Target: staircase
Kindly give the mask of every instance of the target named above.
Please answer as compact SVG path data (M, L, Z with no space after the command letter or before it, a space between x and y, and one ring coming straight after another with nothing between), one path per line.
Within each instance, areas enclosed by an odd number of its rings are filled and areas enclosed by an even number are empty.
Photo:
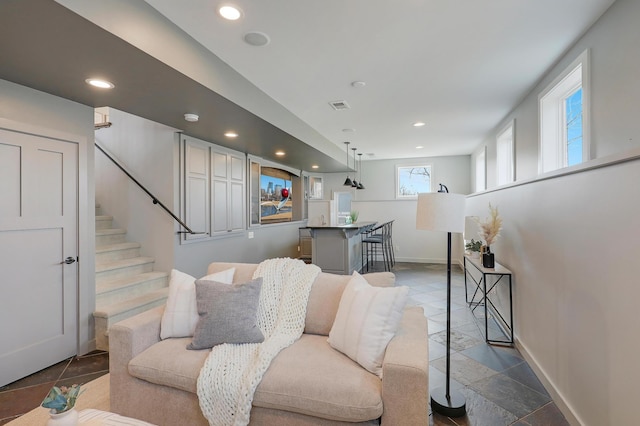
M117 322L157 306L164 304L168 294L168 272L153 272L154 258L140 256L140 243L126 242L126 230L112 227L112 216L97 215L99 207L96 207L96 309L94 313L96 342L97 349L108 351L108 328Z

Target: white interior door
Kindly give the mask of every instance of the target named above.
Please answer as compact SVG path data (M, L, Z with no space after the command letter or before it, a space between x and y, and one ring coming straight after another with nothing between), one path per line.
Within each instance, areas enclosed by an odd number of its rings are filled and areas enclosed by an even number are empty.
M1 274L0 285L0 386L9 383L76 354L78 321L78 291L77 242L78 144L5 130L0 130L0 268Z

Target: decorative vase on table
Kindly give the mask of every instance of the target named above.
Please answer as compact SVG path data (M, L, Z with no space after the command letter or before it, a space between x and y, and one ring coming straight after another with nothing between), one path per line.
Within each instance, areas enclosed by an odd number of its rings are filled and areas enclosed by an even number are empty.
M79 422L79 415L76 409L73 408L66 411L60 413L56 413L54 409L50 411L50 417L45 426L78 426Z
M491 251L489 246L487 246L483 254L482 255L482 263L485 268L494 268L495 266L495 260L494 255Z

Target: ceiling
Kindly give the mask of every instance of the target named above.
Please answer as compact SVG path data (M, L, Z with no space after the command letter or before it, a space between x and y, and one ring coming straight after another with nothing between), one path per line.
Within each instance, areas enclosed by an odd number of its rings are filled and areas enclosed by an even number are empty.
M574 41L612 4L614 0L495 0L471 1L437 0L347 0L299 1L291 0L233 0L244 13L241 19L231 23L216 15L220 0L146 0L150 5L191 36L290 115L322 137L334 150L328 149L264 117L247 104L235 103L161 60L59 4L108 9L112 21L124 20L126 1L113 0L91 3L69 0L0 0L0 78L92 106L109 106L183 130L187 134L305 170L318 163L321 172L343 171L345 162L343 142L350 141L363 155L363 160L470 154ZM109 93L88 88L83 80L96 72L110 77L118 86ZM270 43L262 48L249 45L242 40L248 31L260 31L270 36ZM197 110L206 120L193 124L184 122L183 113ZM231 142L220 135L230 128L239 129L241 137ZM335 111L328 102L345 100L351 109ZM277 148L288 152L284 160L272 155ZM152 37L138 24L138 38ZM363 87L352 87L354 81L366 82ZM422 127L412 127L417 120L427 123Z
M145 0L250 81L329 140L339 145L349 140L365 157L384 158L470 154L488 134L535 84L542 75L601 15L614 0L492 0L472 1L438 0L335 0L311 1L277 0L190 0L187 4L170 0ZM221 4L234 4L242 10L243 16L236 22L225 21L215 12ZM263 47L250 46L243 41L244 34L251 31L263 32L270 37L270 43ZM352 109L335 111L328 102L345 100ZM362 80L366 85L357 89L350 84ZM426 126L415 128L411 123L424 121Z

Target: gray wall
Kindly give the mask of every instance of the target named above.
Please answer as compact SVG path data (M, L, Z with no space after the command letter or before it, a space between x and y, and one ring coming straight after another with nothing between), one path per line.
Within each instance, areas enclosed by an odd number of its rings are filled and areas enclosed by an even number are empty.
M174 266L173 246L178 239L175 232L178 228L171 217L158 205L154 205L151 198L108 159L103 153L96 149L95 155L96 171L95 175L96 201L101 207L101 214L114 216L114 226L127 230L127 240L142 243L141 255L155 257L155 270L168 271ZM160 201L176 213L180 211L174 207L178 198L178 193L174 185L176 169L174 161L175 129L111 108L103 108L109 115L109 120L114 124L110 127L96 131L96 142L111 154L143 185Z
M470 190L470 156L447 156L445 157L426 157L410 159L382 160L363 161L361 179L367 189L361 190L353 190L352 210L360 211L358 221L376 221L380 223L394 219L393 236L396 259L402 261L428 263L446 263L446 234L416 230L416 218L417 200L396 199L396 166L431 164L433 189L438 190L438 183L444 183L452 193L468 194ZM332 173L323 175L324 198L330 201L333 191L351 190L343 186L347 173ZM452 256L455 262L462 262L462 240L460 235L454 235ZM318 221L318 212L323 213L326 204L311 202L309 213L309 221Z
M78 214L79 224L78 234L79 250L79 331L78 354L84 354L96 348L92 315L95 307L95 240L94 193L93 182L94 178L93 141L93 109L89 107L6 81L0 79L0 125L5 128L54 137L59 134L63 139L79 141L79 181Z
M640 2L633 0L618 0L602 18L571 48L482 144L487 146L489 191L468 197L468 214L488 216L488 202L499 207L504 223L502 234L493 248L498 260L515 272L515 294L514 307L516 335L518 346L570 421L575 424L594 425L636 424L637 416L632 408L637 394L635 384L640 377L635 355L640 348L636 309L633 305L640 295L637 276L630 266L640 255L636 241L640 222L640 197L636 188L640 173L640 124L635 103L640 93L640 57L637 53L640 39ZM573 169L575 174L549 173L546 180L537 178L538 162L538 94L578 55L587 48L591 48L591 153L594 160ZM518 184L495 189L495 133L514 117L516 125L516 167Z
M100 152L96 149L96 200L101 206L102 213L114 216L114 226L127 229L127 240L142 243L141 254L156 258L155 270L166 271L174 268L198 277L205 275L208 264L214 261L256 262L273 257L297 257L298 227L305 225L300 222L264 226L250 230L255 236L250 240L248 231L236 236L183 244L176 233L179 229L178 224L158 206L152 204L151 199ZM180 211L179 162L179 144L175 134L176 130L108 107L109 120L113 123L112 127L96 131L96 141L116 157L137 180L177 215Z

